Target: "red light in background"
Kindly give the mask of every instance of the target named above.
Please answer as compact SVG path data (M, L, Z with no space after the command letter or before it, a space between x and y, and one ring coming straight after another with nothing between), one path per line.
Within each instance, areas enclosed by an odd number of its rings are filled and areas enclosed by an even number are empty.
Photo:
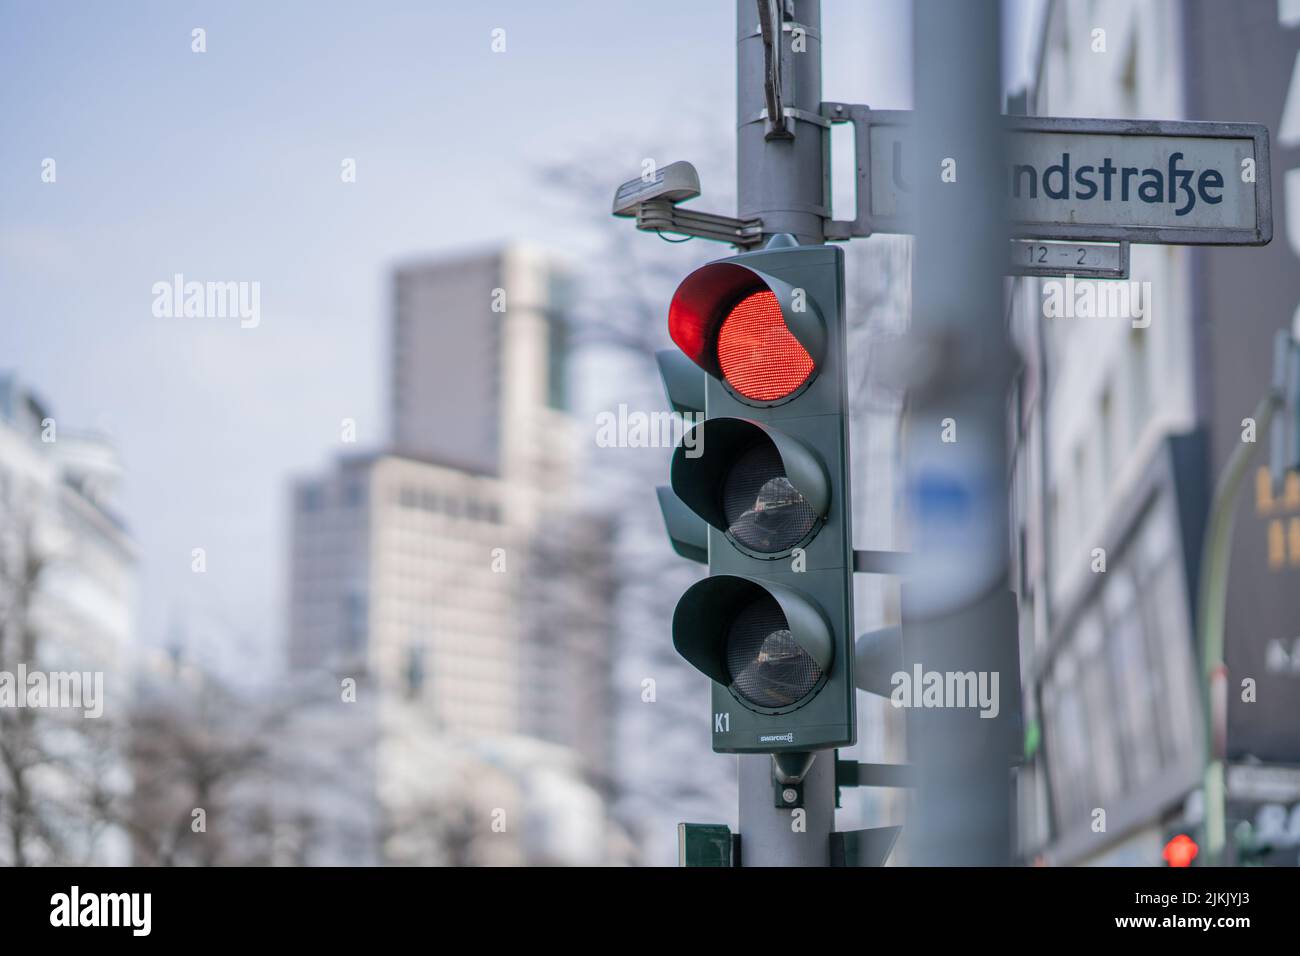
M1198 845L1188 835L1180 834L1173 838L1165 845L1162 855L1164 859L1170 867L1189 867L1199 851Z
M777 298L771 291L764 290L748 295L735 306L724 320L718 333L717 346L718 362L725 379L740 395L758 401L773 401L786 397L802 386L814 369L814 360L787 328Z

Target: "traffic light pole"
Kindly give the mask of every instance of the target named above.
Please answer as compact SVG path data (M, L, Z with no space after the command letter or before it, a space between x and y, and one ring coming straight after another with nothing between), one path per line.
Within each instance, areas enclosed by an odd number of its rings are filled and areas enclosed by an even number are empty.
M738 214L741 219L762 219L765 240L776 234L791 233L802 245L824 242L824 219L828 218L824 121L820 119L821 91L820 0L737 0L737 162ZM746 866L829 866L835 795L834 750L818 752L802 782L802 812L775 806L771 755L739 755L739 821L741 862ZM770 102L778 105L781 115L775 119L767 112ZM765 43L765 33L776 45Z
M1238 491L1257 448L1254 442L1238 442L1221 469L1211 503L1202 553L1197 601L1197 624L1202 660L1202 691L1204 714L1205 771L1204 776L1204 864L1223 865L1226 840L1226 788L1228 675L1225 659L1225 625L1227 590ZM1297 344L1288 330L1275 333L1272 388L1261 398L1251 417L1259 433L1270 434L1273 482L1279 482L1290 466L1287 435L1283 429L1286 417L1295 415L1291 368Z
M1202 657L1202 690L1204 713L1205 770L1204 774L1205 840L1205 864L1221 866L1226 838L1226 787L1225 778L1227 674L1224 658L1224 632L1226 597L1232 536L1239 489L1257 445L1243 442L1236 445L1221 471L1209 511L1208 526L1204 541L1198 602L1198 624ZM1258 429L1265 433L1283 401L1282 389L1274 387L1260 401L1252 416Z
M800 244L821 244L824 240L824 218L829 216L824 150L827 121L821 118L821 63L820 0L737 0L737 162L738 214L740 219L761 219L764 240L781 233L793 234ZM775 128L768 111L770 85L766 83L772 58L764 39L760 7L775 7L774 35L781 51L775 62L782 79L777 99L784 115L784 132ZM793 8L793 19L783 19L782 11Z

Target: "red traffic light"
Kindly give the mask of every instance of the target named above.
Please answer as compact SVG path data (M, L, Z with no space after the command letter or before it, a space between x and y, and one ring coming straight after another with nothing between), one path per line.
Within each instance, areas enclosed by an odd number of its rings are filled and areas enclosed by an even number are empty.
M717 340L717 359L725 380L741 395L759 401L773 401L786 397L803 385L815 368L812 357L787 328L779 302L771 291L765 290L749 294L733 307L721 324Z
M1199 847L1193 839L1184 834L1178 834L1165 845L1162 855L1167 864L1171 867L1189 867L1199 852Z

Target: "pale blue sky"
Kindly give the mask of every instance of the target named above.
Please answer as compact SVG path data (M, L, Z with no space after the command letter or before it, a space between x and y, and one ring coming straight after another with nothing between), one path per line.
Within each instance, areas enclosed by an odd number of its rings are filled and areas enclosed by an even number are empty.
M396 259L521 237L568 249L581 243L580 226L554 219L555 206L535 201L533 171L544 162L575 158L586 143L626 146L627 167L606 170L611 185L638 172L641 157L682 158L703 127L731 154L734 122L734 6L729 0L632 2L227 2L0 3L0 289L0 368L15 368L51 405L64 428L102 428L117 442L128 472L121 505L141 547L139 630L149 644L161 641L171 614L183 616L204 656L222 668L277 659L281 636L286 477L321 465L337 451L340 419L356 418L361 445L382 443L388 266ZM825 98L899 109L910 105L910 14L906 0L825 0ZM261 282L261 325L243 330L236 319L155 319L150 286L179 272L193 279ZM190 573L190 548L208 549L208 575ZM344 157L357 159L357 183L339 182ZM193 27L207 29L207 53L190 52ZM506 29L507 53L490 52L491 30ZM41 161L57 161L57 183L41 183Z

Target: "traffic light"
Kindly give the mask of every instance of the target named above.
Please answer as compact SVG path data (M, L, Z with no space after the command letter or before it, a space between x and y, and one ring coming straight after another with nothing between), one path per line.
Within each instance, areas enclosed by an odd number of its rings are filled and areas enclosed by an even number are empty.
M1177 868L1190 867L1199 853L1199 847L1193 838L1185 833L1179 832L1167 841L1162 851L1162 857L1169 867Z
M660 353L660 366L673 408L702 410L705 415L676 447L671 463L671 489L659 489L669 535L680 554L708 562L709 575L684 592L673 615L674 648L712 681L712 730L714 751L772 753L826 749L853 744L855 737L852 587L842 250L831 245L801 246L781 236L765 249L710 263L690 274L679 286L669 308L669 335L681 351ZM683 375L683 356L703 371ZM704 380L702 409L698 382Z

